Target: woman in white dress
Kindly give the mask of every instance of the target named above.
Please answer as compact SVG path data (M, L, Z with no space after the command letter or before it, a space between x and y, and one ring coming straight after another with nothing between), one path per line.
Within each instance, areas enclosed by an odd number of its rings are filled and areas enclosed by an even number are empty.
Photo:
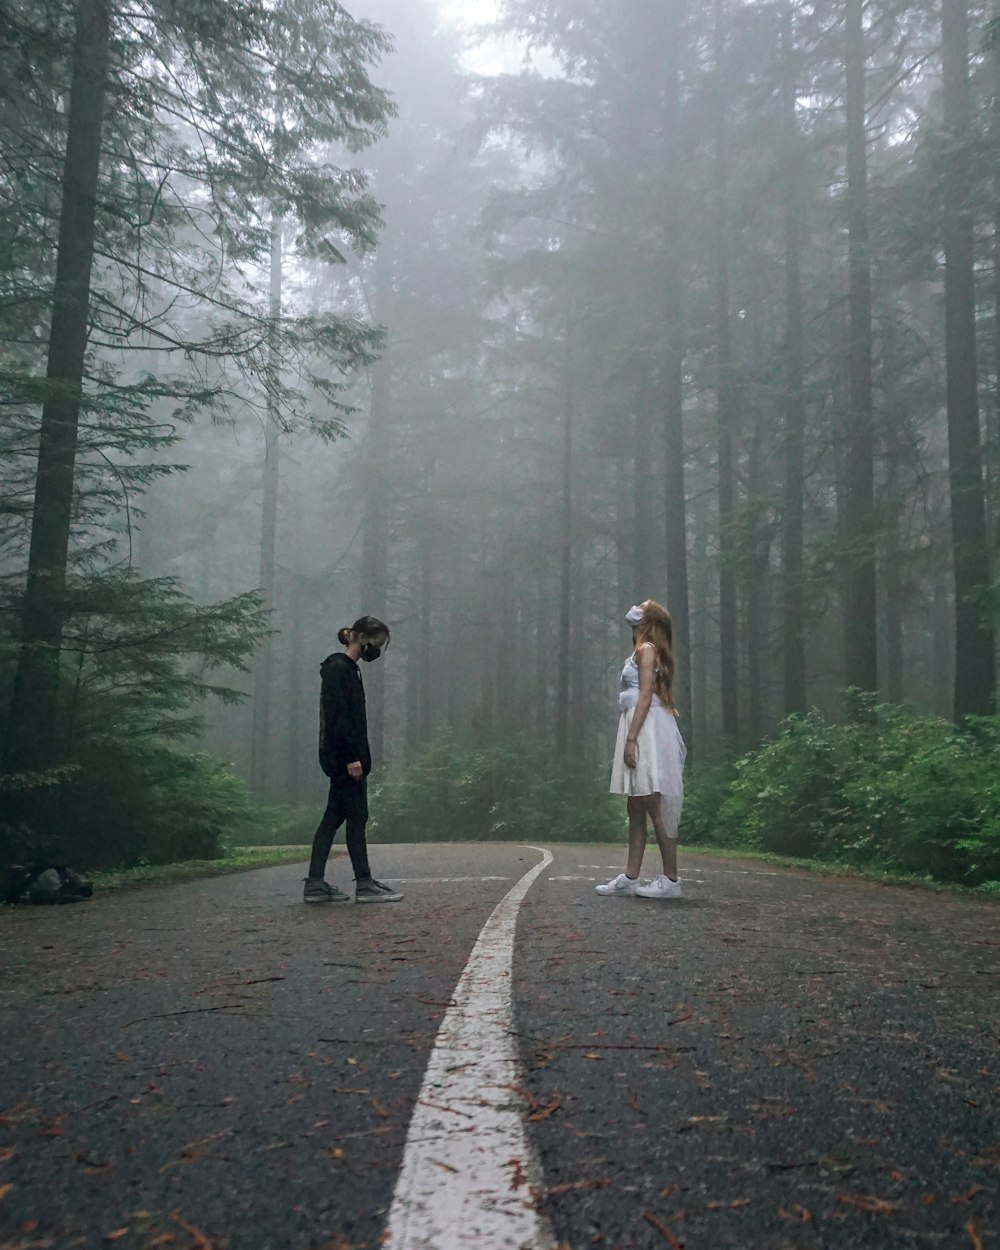
M629 827L628 857L625 871L596 889L600 895L632 895L649 898L676 898L682 896L677 867L677 835L683 799L683 770L686 748L678 728L672 690L674 668L671 616L658 602L648 600L630 610L625 619L633 626L633 651L622 672L619 702L621 713L610 790L627 796ZM662 859L662 873L643 885L639 880L647 835L647 819L651 819Z

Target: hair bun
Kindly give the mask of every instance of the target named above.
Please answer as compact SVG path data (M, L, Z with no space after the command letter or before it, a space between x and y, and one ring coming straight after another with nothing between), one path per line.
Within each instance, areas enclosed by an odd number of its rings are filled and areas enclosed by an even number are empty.
M351 639L351 630L347 627L342 627L339 631L337 637L339 642L344 646L348 645Z

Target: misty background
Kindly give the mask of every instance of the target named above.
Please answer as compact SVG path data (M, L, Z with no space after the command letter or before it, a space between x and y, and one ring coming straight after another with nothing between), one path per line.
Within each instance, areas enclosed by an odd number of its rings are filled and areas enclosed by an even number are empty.
M86 4L3 2L9 74L2 103L5 202L3 616L9 774L25 778L57 770L87 732L98 745L122 705L136 709L161 676L173 691L132 740L170 740L232 766L260 803L319 802L324 784L316 763L319 665L343 627L365 612L388 621L393 645L365 674L373 754L391 779L438 741L472 747L528 741L600 778L609 767L629 605L651 597L674 617L681 722L697 772L756 750L790 716L816 709L826 723L864 723L879 702L950 722L995 711L1000 419L1000 65L990 7L961 1L645 0L349 0L345 12L365 25L329 99L365 97L352 121L332 126L295 101L296 77L260 84L233 31L206 30L214 5L183 4L165 27L111 10L128 102L106 122L83 419L90 422L78 456L59 692L45 723L74 726L58 747L19 758L24 581L37 482L38 408L48 337L67 76L66 34ZM281 3L283 56L308 47L324 19L336 61L338 6ZM211 134L221 154L239 125L255 131L257 160L192 166L193 134ZM312 201L326 165L338 169L336 213ZM143 611L158 623L131 635L121 621Z

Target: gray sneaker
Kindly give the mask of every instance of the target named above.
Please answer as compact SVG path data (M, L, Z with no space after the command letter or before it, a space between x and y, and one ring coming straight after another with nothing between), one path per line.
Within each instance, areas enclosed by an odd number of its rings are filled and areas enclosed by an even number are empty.
M404 896L390 887L374 879L369 879L356 882L355 897L355 903L385 903L402 901Z
M327 883L324 879L308 877L304 879L303 903L321 903L344 902L350 901L349 895Z

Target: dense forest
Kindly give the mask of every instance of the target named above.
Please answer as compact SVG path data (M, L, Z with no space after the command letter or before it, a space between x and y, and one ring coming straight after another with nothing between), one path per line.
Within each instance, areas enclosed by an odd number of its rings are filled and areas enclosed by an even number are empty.
M447 734L465 746L528 740L594 774L607 767L629 605L652 596L673 613L681 725L700 767L752 751L796 713L857 725L880 703L960 722L995 712L1000 518L1000 52L991 9L963 0L513 0L443 7L427 0L0 0L0 391L0 680L7 842L81 839L120 860L158 836L174 855L199 852L222 808L242 804L241 777L259 802L311 801L321 790L315 755L319 663L356 615L373 613L393 630L386 660L365 670L373 752L391 775Z

